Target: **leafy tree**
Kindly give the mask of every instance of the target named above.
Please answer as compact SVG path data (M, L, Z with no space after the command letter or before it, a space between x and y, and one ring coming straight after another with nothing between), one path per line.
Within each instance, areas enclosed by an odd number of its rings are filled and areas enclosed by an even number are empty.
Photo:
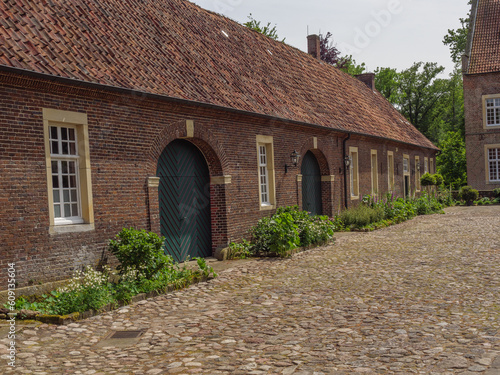
M453 189L458 189L466 184L467 180L466 169L466 160L465 143L460 132L448 132L445 137L445 138L439 145L441 152L437 157L437 167L438 173L442 175L446 186L452 186Z
M330 39L333 35L329 32L327 32L326 35L320 34L320 59L325 62L336 67L349 74L355 76L363 73L366 68L365 63L358 65L354 59L350 56L341 56L341 53Z
M279 40L279 37L277 33L277 29L276 25L272 27L270 22L268 22L266 26L262 26L260 21L255 20L252 16L252 14L251 13L248 17L249 21L248 21L242 25L246 26L248 28L258 32L271 38L275 40ZM280 42L284 42L286 38L285 38Z
M448 29L448 33L444 36L443 43L449 46L452 60L455 64L459 64L461 60L461 57L465 52L467 41L468 32L470 24L470 11L465 19L460 17L461 27L457 29ZM472 0L468 1L468 5L472 4Z
M397 107L400 101L399 82L399 75L396 69L390 68L380 68L380 67L375 70L375 85L377 90L390 102Z
M320 59L325 62L331 65L335 66L339 68L344 68L348 61L348 59L340 56L340 52L333 43L330 39L332 35L329 31L325 34L327 35L319 34L320 42Z
M366 66L364 62L358 65L354 59L353 60L352 56L347 56L347 61L345 65L341 70L352 76L354 76L359 75L364 73L366 69Z

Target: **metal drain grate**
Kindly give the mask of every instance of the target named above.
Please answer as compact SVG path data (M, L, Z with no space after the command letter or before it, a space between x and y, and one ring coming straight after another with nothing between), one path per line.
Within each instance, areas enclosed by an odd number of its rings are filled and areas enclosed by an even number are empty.
M135 331L116 331L109 336L109 339L128 339L137 338L141 336L145 332L141 330L137 330Z

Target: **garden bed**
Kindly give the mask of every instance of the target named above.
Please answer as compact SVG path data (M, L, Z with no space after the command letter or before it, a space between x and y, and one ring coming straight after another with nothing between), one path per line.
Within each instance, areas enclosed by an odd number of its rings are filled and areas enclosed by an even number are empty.
M33 320L48 324L65 325L77 321L85 319L135 303L151 298L178 290L188 286L207 281L214 278L207 276L197 276L181 286L177 285L170 285L161 291L153 291L146 293L140 293L132 297L129 302L121 301L113 303L110 303L97 310L89 310L82 312L74 312L66 315L48 314L44 314L37 311L25 310L11 310L7 308L0 308L0 319L10 319L14 316L16 320Z

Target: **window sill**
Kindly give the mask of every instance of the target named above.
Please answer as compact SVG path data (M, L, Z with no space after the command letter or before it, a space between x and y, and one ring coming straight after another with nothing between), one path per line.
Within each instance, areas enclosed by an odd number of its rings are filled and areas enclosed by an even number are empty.
M71 233L86 232L92 231L96 229L93 223L90 224L83 224L61 225L51 225L49 228L49 234L52 235Z
M261 205L260 208L261 211L265 211L272 210L276 207L273 205Z
M351 200L359 200L359 196L351 196Z

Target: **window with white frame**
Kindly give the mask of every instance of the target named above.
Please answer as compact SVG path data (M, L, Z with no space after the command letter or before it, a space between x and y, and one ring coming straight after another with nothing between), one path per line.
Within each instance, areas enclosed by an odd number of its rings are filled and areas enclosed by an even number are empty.
M267 210L275 208L275 188L274 165L273 138L272 136L257 135L257 140L258 175L259 181L259 192L260 210Z
M429 173L429 164L428 159L426 156L424 159L424 174L427 173Z
M489 181L492 182L499 182L500 180L500 148L489 148L488 151L488 161L489 177Z
M351 199L359 199L359 179L358 156L358 147L349 147L350 170L350 181Z
M45 151L47 166L47 187L49 211L49 234L76 232L94 230L94 224L89 145L87 115L83 113L43 108Z
M490 99L485 99L486 111L486 125L489 126L500 126L500 98L488 98Z
M77 136L76 129L71 127L54 126L50 126L49 130L50 138L50 151L52 175L53 204L55 223L63 224L80 223L84 223L80 212L79 185L79 167L78 163Z
M259 145L259 160L260 182L261 205L270 205L269 188L269 180L267 152L265 145Z

